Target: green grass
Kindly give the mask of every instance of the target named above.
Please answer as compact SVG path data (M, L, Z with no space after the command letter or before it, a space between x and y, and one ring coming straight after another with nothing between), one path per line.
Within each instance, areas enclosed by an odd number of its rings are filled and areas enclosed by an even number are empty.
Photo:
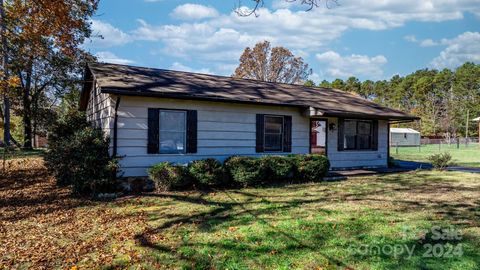
M39 157L43 155L45 151L45 149L37 148L35 149L29 150L17 149L9 151L6 154L6 158L9 159L17 158L34 157ZM0 159L3 159L5 150L5 148L1 147L0 148Z
M281 187L220 191L213 193L170 193L160 194L141 199L141 205L136 201L123 205L123 212L147 214L150 228L137 234L138 248L144 253L142 266L190 269L335 269L339 268L360 269L480 269L480 234L479 215L480 175L460 173L416 172L411 174L399 174L351 179L344 182L292 185ZM434 240L429 233L425 240L420 239L424 231L432 230L433 225L458 230L463 234L462 240ZM462 255L449 258L433 258L423 257L428 250L428 244L438 244L441 248L460 247ZM400 249L406 246L415 250L410 258L406 253L394 255L388 253L389 247ZM387 253L374 253L378 248L387 248ZM362 251L366 246L371 250L366 253ZM405 230L410 232L405 236Z
M464 144L460 144L458 150L456 144L442 144L441 146L437 145L422 145L420 148L416 147L398 147L398 155L396 152L396 148L391 146L390 152L392 157L396 159L403 160L424 162L428 162L428 157L433 154L447 152L452 155L454 164L459 166L476 167L480 167L480 144L470 144L466 147Z
M56 188L53 178L29 170L19 171L18 178L4 177L0 191L0 225L4 229L0 238L0 263L10 268L69 269L76 265L78 269L436 269L480 269L480 174L454 172L420 171L409 173L359 177L344 181L300 184L208 192L180 192L154 193L120 198L111 202L96 202L72 197L66 189ZM460 232L460 239L436 239L431 231L435 226ZM443 255L454 248L462 253L447 253L453 256L427 257L429 245L436 247L436 255ZM405 246L413 251L410 257L406 252ZM390 253L393 248L397 250L396 254ZM21 175L25 180L19 181Z

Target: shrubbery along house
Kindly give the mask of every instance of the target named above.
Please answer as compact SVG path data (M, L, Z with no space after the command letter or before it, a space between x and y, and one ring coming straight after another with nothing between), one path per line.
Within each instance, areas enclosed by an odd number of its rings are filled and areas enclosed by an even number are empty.
M330 159L331 169L367 167L386 167L388 162L389 128L390 123L414 121L418 118L397 110L384 107L350 93L335 89L313 88L303 86L259 81L185 72L103 63L91 63L87 65L80 105L93 125L102 129L110 139L110 152L121 157L120 164L124 176L146 176L148 167L160 162L187 163L194 160L213 158L222 161L233 155L253 156L322 153Z

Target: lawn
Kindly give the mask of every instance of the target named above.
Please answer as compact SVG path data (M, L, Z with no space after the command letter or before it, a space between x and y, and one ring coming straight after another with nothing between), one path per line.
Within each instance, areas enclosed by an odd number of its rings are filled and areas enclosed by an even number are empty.
M46 150L41 148L37 148L35 149L27 150L19 149L15 149L8 152L5 154L6 159L20 158L31 157L38 157L43 155L45 151ZM1 147L0 148L0 159L3 159L5 152L5 148Z
M431 155L438 153L447 152L452 155L454 164L458 166L475 167L480 167L480 145L471 143L467 146L460 144L458 150L456 144L443 144L439 146L438 144L433 145L422 145L420 149L417 147L398 147L398 155L396 152L396 148L391 146L390 152L392 157L396 159L403 160L424 162L428 162L427 158Z
M187 192L153 193L120 198L110 202L101 202L71 197L67 189L55 187L54 181L44 170L41 159L30 159L0 176L0 267L45 269L56 268L73 268L190 269L435 269L480 269L480 174L426 171L354 178L345 181L286 185L236 190L223 190L208 192ZM436 239L438 227L462 234L442 234L446 239Z

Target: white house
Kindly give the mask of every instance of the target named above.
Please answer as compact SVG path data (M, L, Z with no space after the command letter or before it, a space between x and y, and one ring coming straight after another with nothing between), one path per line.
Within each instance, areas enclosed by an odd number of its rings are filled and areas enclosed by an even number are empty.
M84 87L81 98L81 108L86 111L88 120L104 131L111 141L111 153L122 157L120 163L124 176L144 176L151 165L164 161L183 163L211 157L223 160L232 155L246 155L250 156L323 153L329 157L332 168L371 167L387 167L390 122L411 121L418 119L401 111L384 107L341 90L321 88L310 88L306 86L275 83L202 74L112 64L90 63L86 69Z
M420 132L410 128L390 128L390 145L393 146L419 146L420 144L421 135Z

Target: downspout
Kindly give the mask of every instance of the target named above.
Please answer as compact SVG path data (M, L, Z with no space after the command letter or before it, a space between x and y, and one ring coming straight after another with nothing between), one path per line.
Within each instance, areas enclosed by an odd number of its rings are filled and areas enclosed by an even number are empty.
M118 126L117 122L118 118L118 108L121 100L121 96L117 96L115 107L114 116L113 136L113 146L112 155L113 157L117 157L117 138Z

